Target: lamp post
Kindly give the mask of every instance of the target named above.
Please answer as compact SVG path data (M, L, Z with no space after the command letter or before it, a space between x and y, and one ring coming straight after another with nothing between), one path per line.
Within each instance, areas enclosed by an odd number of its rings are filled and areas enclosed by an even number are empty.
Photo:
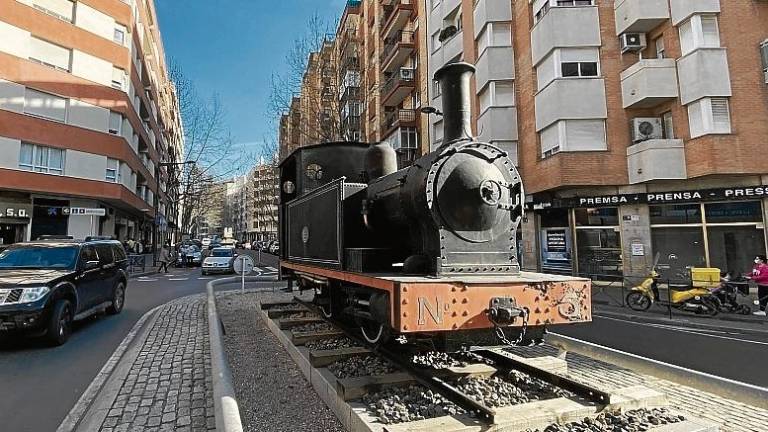
M159 236L158 227L158 211L160 186L159 177L159 168L162 167L194 165L196 161L186 161L182 162L162 162L155 165L155 178L158 187L153 199L153 207L155 211L153 227L153 266L157 266L158 250L158 234ZM175 202L178 203L178 198Z

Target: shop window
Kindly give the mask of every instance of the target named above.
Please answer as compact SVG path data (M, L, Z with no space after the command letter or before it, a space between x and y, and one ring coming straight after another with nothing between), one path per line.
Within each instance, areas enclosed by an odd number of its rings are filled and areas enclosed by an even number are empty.
M756 201L746 201L742 202L705 204L705 210L706 220L708 224L719 223L727 223L762 222L762 207L760 202Z
M662 278L677 283L686 282L685 269L690 266L697 267L707 267L703 230L702 227L680 227L661 227L652 228L651 233L653 248L660 258L660 263L670 265L669 269L661 269ZM677 259L669 260L670 255L674 255Z
M608 208L599 208L577 209L575 211L575 216L576 226L582 227L593 226L619 226L618 208L614 207Z
M699 204L681 204L677 205L650 206L650 225L675 224L696 224L702 222L701 207Z
M707 231L710 261L710 266L718 268L723 272L732 271L739 274L749 272L752 267L754 257L765 253L765 239L763 231L756 225L748 226L708 226Z
M578 271L580 275L604 280L623 276L623 270L620 233L612 228L594 228L578 229L576 233L577 241Z

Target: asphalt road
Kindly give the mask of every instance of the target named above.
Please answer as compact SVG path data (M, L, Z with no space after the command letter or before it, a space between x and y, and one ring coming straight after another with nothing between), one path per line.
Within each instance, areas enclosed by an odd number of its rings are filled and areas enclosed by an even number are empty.
M128 285L125 308L120 315L95 317L76 324L71 339L64 346L52 348L46 346L38 339L25 339L0 342L0 387L4 390L0 402L0 431L35 432L55 431L99 371L137 321L147 312L157 306L180 297L205 292L205 283L215 277L201 277L199 269L172 269L168 275L156 275L131 280ZM264 259L271 264L272 260Z
M768 332L757 330L743 330L732 328L717 328L716 322L712 329L704 330L678 325L631 321L619 318L601 316L597 315L592 323L553 328L554 332L645 357L706 373L759 386L768 387L768 371L764 359L768 358Z

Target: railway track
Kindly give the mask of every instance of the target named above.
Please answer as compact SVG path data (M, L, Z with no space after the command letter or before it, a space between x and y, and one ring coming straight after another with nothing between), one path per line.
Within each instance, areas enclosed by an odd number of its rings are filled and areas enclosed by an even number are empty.
M394 432L417 431L482 431L487 430L516 432L591 431L717 431L717 427L688 419L668 407L665 395L646 387L634 386L608 392L596 385L575 380L567 376L567 365L564 360L549 356L528 358L511 353L502 348L492 348L454 355L433 352L402 345L371 346L342 324L326 320L312 303L295 298L293 302L262 304L261 315L319 394L350 431L383 431Z

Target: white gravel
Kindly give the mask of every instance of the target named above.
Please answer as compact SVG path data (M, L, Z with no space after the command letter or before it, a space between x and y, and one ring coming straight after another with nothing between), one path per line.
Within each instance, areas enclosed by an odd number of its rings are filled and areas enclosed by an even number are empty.
M344 428L331 411L318 396L279 342L257 315L257 301L260 295L262 301L291 300L292 294L254 293L227 293L217 295L217 304L226 332L224 339L245 431L258 432L316 432L343 432Z

